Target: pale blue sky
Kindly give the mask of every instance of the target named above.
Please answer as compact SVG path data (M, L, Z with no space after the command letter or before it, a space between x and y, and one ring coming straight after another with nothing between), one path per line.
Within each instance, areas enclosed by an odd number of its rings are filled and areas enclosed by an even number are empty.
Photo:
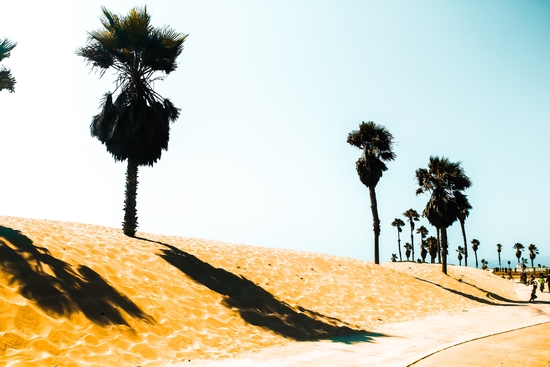
M159 1L148 3L154 26L168 25L189 35L177 70L155 86L158 91L181 108L181 118L172 125L169 149L154 168L141 168L138 195L139 231L205 238L263 246L313 251L373 260L372 218L367 188L360 183L354 168L361 151L346 144L347 134L365 120L386 126L395 136L397 157L376 187L382 224L381 259L386 262L397 250L396 231L390 223L410 207L422 212L428 196L416 196L415 169L427 166L430 154L461 162L474 184L467 193L474 208L466 224L467 238L480 240L479 258L496 259L496 243L504 244L503 260L515 260L513 243L536 244L544 255L549 255L547 224L550 144L550 3L546 1L283 1ZM2 159L0 215L83 222L119 227L122 220L125 163L115 163L103 146L89 135L89 125L103 94L113 89L111 72L99 79L74 52L86 42L86 32L99 28L100 5L120 14L143 4L130 1L53 1L14 1L4 4L0 36L19 42L11 57L3 62L17 79L16 93L1 92L0 155ZM451 262L457 262L454 249L463 243L458 222L449 229ZM425 218L419 223L435 233ZM407 241L408 227L404 227L403 242Z

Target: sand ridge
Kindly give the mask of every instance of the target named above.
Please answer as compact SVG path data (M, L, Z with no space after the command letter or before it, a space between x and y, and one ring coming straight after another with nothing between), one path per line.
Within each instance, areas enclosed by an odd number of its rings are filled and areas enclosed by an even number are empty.
M332 340L344 337L355 342L370 341L377 337L376 329L387 323L417 320L438 313L459 313L466 308L518 299L514 283L477 269L450 266L448 277L441 274L439 264L386 263L381 266L349 258L320 254L226 243L202 239L157 235L137 232L137 238L125 237L120 229L84 224L8 217L0 217L0 364L23 366L161 366L192 360L225 358L300 341Z

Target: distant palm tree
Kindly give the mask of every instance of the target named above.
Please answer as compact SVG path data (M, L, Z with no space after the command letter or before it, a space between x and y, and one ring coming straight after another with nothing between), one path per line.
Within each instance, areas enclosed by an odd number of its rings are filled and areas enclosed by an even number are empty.
M402 261L402 255L400 243L400 233L402 232L402 228L405 224L401 219L397 218L396 217L392 223L392 226L396 227L398 231L398 246L399 260Z
M419 221L419 215L415 210L411 208L403 213L410 225L411 241L412 258L413 262L415 260L414 245L414 239L413 232L415 228L415 224L414 223L415 221Z
M14 92L14 87L16 83L15 78L11 74L10 70L2 66L0 69L0 91L7 89L10 93ZM4 58L9 58L12 50L16 47L17 43L14 43L7 39L2 39L0 42L0 63Z
M427 217L429 222L441 231L442 270L444 274L447 274L447 250L448 246L447 235L447 228L453 224L458 218L458 209L455 200L457 193L461 193L472 185L471 181L465 174L459 162L455 163L451 162L446 158L442 158L431 156L427 169L421 168L416 170L416 176L419 187L416 192L417 195L426 192L431 194L430 198L423 212L423 216Z
M435 260L438 255L438 242L436 237L432 236L431 236L426 239L426 241L428 248L428 252L430 255L432 265L434 262L435 264Z
M468 266L468 250L466 234L465 229L465 220L469 215L470 211L469 211L472 207L469 202L466 195L459 192L455 194L455 200L458 210L458 218L461 228L463 239L464 245L463 250L464 248L464 256L465 266Z
M497 247L498 259L499 263L499 267L501 267L501 254L502 246L500 243L496 245Z
M484 259L481 260L482 268L483 270L487 269L488 263L489 262Z
M534 259L535 259L537 254L539 254L539 251L536 245L532 244L531 243L528 247L530 260L531 260L532 268L534 268Z
M100 77L111 67L117 74L115 91L120 91L116 99L111 92L106 93L100 105L101 112L93 118L90 128L92 136L98 138L117 161L127 161L126 185L123 230L126 235L134 237L138 225L136 206L138 167L145 165L151 166L159 160L163 150L167 150L169 137L170 123L179 117L179 109L174 106L171 101L160 96L153 88L154 81L163 79L163 76L155 77L155 73L169 74L177 68L177 58L183 50L183 43L187 36L168 27L154 28L150 23L150 15L145 8L134 8L126 15L115 15L103 6L101 19L102 29L89 32L88 42L85 47L77 49L76 54L84 58L92 68L100 70Z
M518 260L518 265L520 262L520 258L522 254L524 247L521 243L515 243L513 247L516 251L515 256L516 256Z
M396 262L397 260L397 256L396 254L392 254L391 260L392 262Z
M411 255L412 244L411 246L411 244L407 242L404 246L405 250L406 248L405 254L407 258L407 260L408 262ZM413 260L414 262L414 259Z
M480 244L480 243L477 239L473 239L471 242L472 244L472 248L474 252L475 256L476 264L476 268L478 268L478 264L477 251Z
M362 150L362 156L356 161L356 169L359 176L360 180L369 190L372 214L373 218L374 244L374 258L375 264L379 264L379 246L380 224L375 188L383 174L387 169L385 162L393 161L397 156L393 151L394 137L386 128L371 121L366 123L362 122L359 126L359 130L354 130L348 134L347 141L350 145L354 146Z
M456 250L458 254L459 266L461 266L461 262L463 258L464 250L464 248L462 246L458 246L458 249Z
M420 245L421 249L425 247L424 245L424 241L427 236L429 232L427 228L423 225L418 228L417 227L416 233L420 234L421 239L420 240ZM424 259L423 260L424 262Z
M421 247L421 251L420 251L422 262L426 262L425 260L428 253L427 246L425 241L422 241Z

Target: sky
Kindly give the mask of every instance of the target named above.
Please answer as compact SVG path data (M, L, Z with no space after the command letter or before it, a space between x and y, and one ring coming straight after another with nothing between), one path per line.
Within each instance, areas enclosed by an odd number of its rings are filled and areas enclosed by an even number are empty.
M8 1L3 7L0 35L18 43L10 58L0 63L11 70L17 81L15 93L0 91L0 154L1 160L0 215L78 222L122 227L126 163L116 162L97 139L90 137L89 126L104 93L114 90L114 73L108 72L100 79L74 51L87 43L87 32L100 28L101 5L118 14L126 14L132 7L147 5L154 27L168 26L189 35L175 71L154 85L156 90L182 110L180 118L171 126L169 147L155 166L140 168L137 200L139 231L210 239L243 244L326 253L373 261L373 230L368 190L359 180L354 165L362 152L346 143L347 134L369 120L384 126L395 136L397 160L391 162L376 188L381 226L380 261L388 261L397 250L397 231L390 223L409 208L422 212L429 196L416 194L415 170L427 167L430 156L443 156L460 163L474 184L466 193L473 207L466 222L470 266L475 266L470 240L479 239L478 257L496 265L496 243L503 244L502 261L516 263L514 243L536 244L540 252L535 262L550 265L548 234L550 131L550 2L542 0L492 1L379 1L329 0L154 1L146 4L123 0L101 1ZM450 263L458 263L455 250L463 243L459 222L449 228ZM408 225L402 231L402 244L411 240ZM425 225L433 236L435 229L423 217L416 225ZM415 233L416 257L420 237Z

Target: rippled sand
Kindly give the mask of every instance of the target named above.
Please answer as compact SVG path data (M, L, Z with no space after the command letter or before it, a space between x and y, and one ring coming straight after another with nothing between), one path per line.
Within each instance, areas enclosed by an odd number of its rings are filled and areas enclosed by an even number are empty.
M440 265L405 263L386 263L380 266L367 262L337 256L225 243L201 239L138 233L138 238L128 238L118 229L85 224L5 217L0 218L0 365L31 366L162 366L201 359L217 359L300 341L316 341L346 336L358 340L368 340L371 331L386 323L413 320L444 312L450 314L460 312L465 308L517 298L513 283L481 270L449 266L449 277L442 275Z

